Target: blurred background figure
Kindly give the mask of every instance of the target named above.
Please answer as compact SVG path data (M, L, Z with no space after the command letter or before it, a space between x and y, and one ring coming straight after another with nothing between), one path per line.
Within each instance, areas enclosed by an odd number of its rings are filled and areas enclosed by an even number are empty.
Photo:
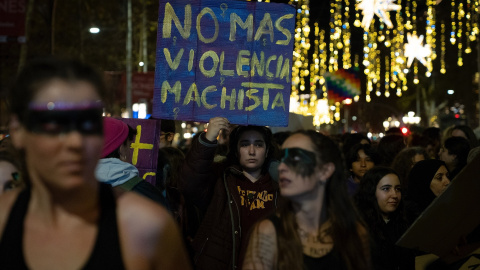
M161 124L160 128L161 132L159 136L159 148L167 147L168 146L172 146L173 141L175 137L176 130L175 125L175 121L173 120L165 119L161 119Z
M470 151L467 158L467 164L471 162L479 153L480 155L480 146L476 147L470 150Z
M464 168L467 163L467 159L470 149L470 145L466 138L453 136L447 139L446 139L442 147L439 152L439 159L445 162L446 166L449 171L449 177L452 181L458 173Z
M442 144L442 134L440 129L435 127L431 127L427 128L422 132L421 145L426 151L429 158L430 159L436 159L438 156L438 152Z
M424 148L420 147L408 147L399 152L392 163L391 167L396 171L401 182L403 190L407 190L408 186L408 175L412 167L418 162L422 160L429 159L427 153Z
M453 127L451 134L451 136L456 137L462 137L468 140L469 143L471 148L473 148L479 146L479 141L474 132L472 128L466 125L457 125Z
M165 199L160 191L155 186L144 180L139 176L139 172L137 168L129 162L131 159L131 153L130 146L137 132L121 120L109 117L103 117L104 137L104 144L102 152L102 157L99 161L95 173L97 179L102 182L109 184L119 192L132 191L136 192L166 207L167 205Z
M402 135L395 134L385 136L381 138L378 144L377 149L380 159L380 163L378 164L383 166L390 167L395 157L400 151L406 147L405 141L405 137Z
M0 151L0 194L6 191L14 188L20 186L20 178L19 171L20 166L19 162L10 155L5 151Z
M22 176L25 181L25 188L3 193L0 198L0 269L28 269L32 267L43 269L191 269L179 232L174 221L165 208L130 191L118 197L109 185L96 181L95 168L102 152L103 138L103 125L102 121L104 88L102 77L91 67L80 62L50 57L32 62L21 71L14 86L9 92L10 116L9 129L13 144L22 154L23 169Z
M202 213L192 202L189 198L185 198L178 188L180 173L182 167L185 159L185 155L179 148L167 146L159 149L156 178L156 187L161 190L169 209L182 230L182 234L188 250L189 254L193 258L192 242L202 219Z
M354 145L359 144L367 144L371 145L371 141L370 140L365 134L361 133L345 133L342 140L341 148L344 155L344 157L346 157L349 151Z
M408 178L408 189L406 193L405 202L407 214L407 218L410 223L413 223L417 218L430 204L430 203L444 191L450 183L450 180L448 176L449 173L445 163L440 160L429 159L417 162L410 171Z
M10 135L0 141L0 194L6 191L14 188L23 186L23 182L20 175L22 163L20 153L16 150L12 144Z
M401 184L397 173L391 168L378 166L368 171L364 176L360 184L358 191L355 196L355 201L357 206L368 226L370 235L373 240L372 249L372 255L373 269L380 270L410 270L415 269L415 253L411 250L394 245L407 229L409 225L405 215Z
M357 190L362 178L365 173L379 163L379 159L378 155L374 149L368 144L355 144L350 150L347 154L346 159L347 168L350 173L350 175L347 181L348 192L353 196Z

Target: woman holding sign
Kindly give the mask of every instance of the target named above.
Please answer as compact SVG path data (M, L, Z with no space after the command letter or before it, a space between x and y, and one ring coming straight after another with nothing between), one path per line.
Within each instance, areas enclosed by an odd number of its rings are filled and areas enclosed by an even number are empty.
M347 192L345 169L340 150L331 139L310 129L310 131L297 131L283 142L283 157L278 168L280 191L284 198L278 208L275 214L255 225L248 247L243 269L332 269L365 270L370 269L370 256L367 231Z
M154 202L132 192L117 197L110 186L97 181L94 171L101 154L103 145L102 108L103 83L101 77L90 67L78 62L49 58L31 63L20 74L9 98L11 108L10 131L14 146L22 151L26 170L22 174L26 183L26 188L13 190L0 195L0 269L191 269L175 221L164 208Z
M225 160L220 163L215 163L214 158L217 146L217 138L221 130L229 128L229 121L221 116L210 119L207 132L202 133L194 140L185 160L179 186L186 199L193 203L204 215L203 219L192 243L194 251L194 261L197 269L233 269L240 267L243 248L248 240L248 232L251 226L257 221L274 210L276 206L278 185L272 178L269 172L270 165L276 156L277 148L273 145L272 134L268 128L257 126L239 126L231 131L229 139L229 151Z

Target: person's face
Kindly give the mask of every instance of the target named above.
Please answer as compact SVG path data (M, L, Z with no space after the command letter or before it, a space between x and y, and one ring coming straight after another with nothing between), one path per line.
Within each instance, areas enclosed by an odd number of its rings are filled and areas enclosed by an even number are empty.
M134 143L134 139L132 140L131 140L127 137L126 141L121 145L119 149L120 159L121 160L125 162L132 163L133 159L133 152L131 148L132 143Z
M361 181L360 180L366 172L375 166L375 164L371 159L370 157L365 154L364 150L360 149L362 150L359 150L357 156L357 160L352 163L352 167L351 170L354 175L354 180L357 182Z
M438 154L439 155L439 159L443 161L447 164L448 167L454 167L455 165L455 163L456 155L449 154L448 150L444 147L441 147Z
M0 161L0 195L12 185L14 181L12 173L18 173L18 169L11 163L6 161Z
M171 146L173 141L174 137L175 134L170 132L161 132L161 133L159 137L159 148L163 148L169 146Z
M311 142L310 138L302 134L294 134L285 140L282 146L284 155L278 168L280 192L282 196L295 200L306 196L313 195L316 190L316 187L320 186L322 180L319 174L318 166L316 166L316 157L313 143ZM306 176L303 172L308 171L304 167L313 167L312 173Z
M61 104L68 104L69 108L74 108L74 110L50 110L40 123L33 128L24 123L20 124L12 136L15 146L25 151L26 166L33 184L38 184L57 189L67 189L82 185L88 180L91 184L96 182L94 172L97 162L100 157L103 144L103 137L101 133L102 118L99 113L92 113L92 109L88 110L80 105L89 102L94 103L100 99L94 87L90 83L82 81L68 82L56 79L47 83L37 92L32 101L36 104L45 104L53 102L57 108ZM76 113L76 117L70 117L72 112ZM66 129L64 127L73 127L74 124L76 128ZM35 111L30 113L39 114L43 113ZM93 112L99 112L97 107ZM52 114L56 116L47 116Z
M401 187L399 178L394 174L387 174L379 181L377 185L375 194L379 208L383 216L388 217L388 215L396 211L398 207L401 200Z
M261 133L253 130L247 130L240 135L237 145L238 156L240 165L241 165L242 169L249 173L253 176L259 176L266 158L267 154L266 144L263 137Z
M412 167L418 162L424 160L425 160L425 159L424 155L420 154L416 154L412 159Z
M447 187L450 183L450 181L448 177L448 171L446 167L442 165L437 171L434 176L431 182L430 187L431 191L435 194L434 195L438 197L440 194L444 192Z

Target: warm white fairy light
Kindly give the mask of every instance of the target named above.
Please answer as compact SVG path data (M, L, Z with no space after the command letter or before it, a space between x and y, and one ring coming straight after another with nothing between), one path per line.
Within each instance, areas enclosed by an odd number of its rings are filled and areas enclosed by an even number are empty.
M407 36L408 43L406 44L405 45L405 56L409 58L408 59L407 66L410 67L412 63L415 58L419 60L424 66L427 66L427 62L426 57L430 56L432 52L430 47L427 43L427 45L422 45L424 39L423 35L418 36L408 33Z
M363 17L361 25L367 32L373 19L374 15L376 15L386 24L388 28L393 28L393 25L390 19L389 11L397 11L401 9L401 6L393 3L397 0L360 0L362 2L357 5L357 9L362 10Z

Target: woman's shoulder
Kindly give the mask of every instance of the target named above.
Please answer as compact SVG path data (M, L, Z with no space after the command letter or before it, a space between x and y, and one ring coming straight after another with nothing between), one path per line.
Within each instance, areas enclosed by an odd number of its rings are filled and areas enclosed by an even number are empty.
M139 227L144 226L154 227L158 226L158 228L165 226L165 223L171 221L171 216L167 209L154 201L138 194L134 192L127 192L117 198L117 210L118 220L121 222L126 222L129 224L133 219L136 223L134 227L140 229Z
M259 221L256 226L256 230L260 233L268 235L275 235L276 233L276 228L275 223L273 220L269 219L264 219L260 221Z
M149 199L137 194L134 192L127 192L117 198L117 217L123 256L128 269L190 269L189 261L182 241L180 232L173 218L166 208Z

